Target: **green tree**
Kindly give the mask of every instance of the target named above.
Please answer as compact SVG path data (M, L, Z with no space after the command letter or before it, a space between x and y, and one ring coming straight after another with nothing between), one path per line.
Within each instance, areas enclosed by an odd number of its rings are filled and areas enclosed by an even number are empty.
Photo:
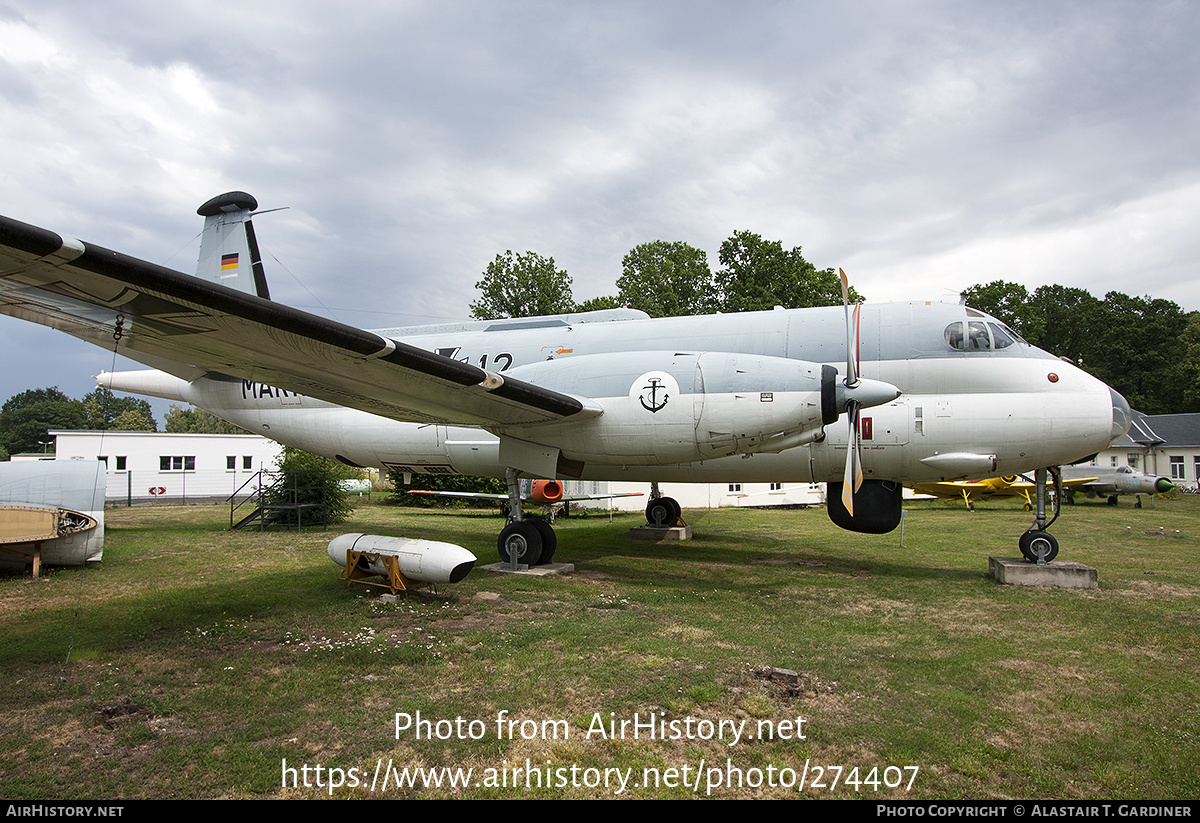
M720 310L726 312L769 310L776 306L795 308L842 304L840 279L835 269L818 270L802 256L800 246L786 251L780 241L765 241L759 235L746 231L737 231L720 246L719 257L722 267L716 274ZM851 303L862 298L852 287L850 291Z
M342 480L362 478L362 470L289 446L284 446L276 463L276 471L284 475L282 482L273 487L267 496L268 504L287 505L318 506L324 504L326 522L331 525L345 522L353 511L355 498L339 485ZM322 522L322 514L318 508L302 508L295 512L287 512L276 522L281 525L296 525L296 515L299 514L301 525L314 525Z
M609 295L591 298L581 303L576 307L576 311L583 312L612 309L620 308L622 304L618 297Z
M45 450L41 444L51 439L47 432L52 429L80 429L84 427L84 416L81 402L68 397L56 387L24 391L10 398L0 408L0 444L10 455L26 452L39 452Z
M203 409L190 407L184 408L172 403L164 417L164 431L172 433L235 434L247 433L244 429L215 416Z
M476 287L481 293L481 298L470 305L472 316L477 319L492 319L535 316L571 312L575 307L572 295L572 279L566 271L557 269L553 258L547 258L531 251L516 255L510 250L495 258L487 267Z
M137 409L128 409L117 416L109 428L115 431L141 431L150 432L157 431L154 419Z
M154 420L152 407L146 400L138 398L118 397L106 388L98 387L81 399L84 416L84 426L91 430L107 430L115 428L115 421L127 412L134 412L149 421L148 426L135 430L157 431L157 424Z
M682 242L670 242L658 240L637 246L624 256L622 274L617 280L618 298L624 305L644 311L652 317L679 316L712 313L716 306L716 285L704 251Z
M493 494L507 494L506 482L501 478L415 473L411 474L409 484L404 483L403 472L394 469L388 474L392 485L391 500L396 504L410 507L437 508L461 507L472 504L468 498L445 497L434 495L410 494L410 490L473 492ZM476 500L475 505L489 506L492 502L485 500ZM495 501L507 512L507 502Z
M1028 341L1032 342L1040 337L1040 325L1031 310L1029 292L1023 285L1004 281L994 281L987 284L971 286L962 293L967 306L983 311L1002 321Z
M1186 377L1182 356L1190 321L1180 306L1170 300L1131 296L1118 292L1109 292L1105 297L1103 322L1091 329L1095 342L1090 358L1083 363L1094 374L1124 395L1132 407L1149 414L1163 414L1183 411L1188 387L1182 384Z

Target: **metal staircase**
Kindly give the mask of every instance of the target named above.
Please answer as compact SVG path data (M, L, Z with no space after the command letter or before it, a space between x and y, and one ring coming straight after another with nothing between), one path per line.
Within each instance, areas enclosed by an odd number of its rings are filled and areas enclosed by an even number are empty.
M260 531L271 525L294 526L298 531L305 526L319 525L324 529L328 524L327 472L320 470L304 470L277 472L261 470L252 476L228 498L230 505L230 529L237 530L256 528Z

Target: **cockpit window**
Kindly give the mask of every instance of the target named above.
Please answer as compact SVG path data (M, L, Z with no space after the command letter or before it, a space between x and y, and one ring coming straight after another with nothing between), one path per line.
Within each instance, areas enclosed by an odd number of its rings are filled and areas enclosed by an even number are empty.
M996 321L968 320L965 324L960 321L953 322L946 327L944 334L945 341L951 348L960 351L976 351L1006 349L1022 339L1008 327ZM964 336L964 324L966 331Z
M959 350L964 350L966 349L962 326L962 322L953 322L946 327L944 334L945 339L947 343L952 349Z
M1012 345L1015 341L1002 324L991 322L987 325L989 325L993 338L993 344L995 349L1002 349Z
M987 350L991 348L991 341L988 332L987 325L981 321L968 321L968 346L969 350Z

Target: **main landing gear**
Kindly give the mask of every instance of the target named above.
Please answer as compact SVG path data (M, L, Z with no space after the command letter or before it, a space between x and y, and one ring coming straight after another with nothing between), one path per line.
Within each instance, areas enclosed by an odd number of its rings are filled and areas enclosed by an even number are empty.
M1056 466L1048 469L1038 469L1035 474L1036 500L1037 511L1035 521L1027 531L1022 534L1019 540L1020 551L1028 561L1041 565L1056 559L1059 549L1058 542L1047 530L1058 517L1063 496L1060 471ZM1052 475L1054 486L1054 516L1047 522L1046 515L1047 472Z
M646 507L645 513L648 525L655 528L669 528L674 526L679 522L682 512L681 506L675 499L661 495L657 482L651 482L651 498Z
M557 541L556 533L549 523L540 519L525 520L522 515L518 471L508 467L505 474L509 500L509 522L499 535L498 550L501 558L512 570L551 563L555 554Z

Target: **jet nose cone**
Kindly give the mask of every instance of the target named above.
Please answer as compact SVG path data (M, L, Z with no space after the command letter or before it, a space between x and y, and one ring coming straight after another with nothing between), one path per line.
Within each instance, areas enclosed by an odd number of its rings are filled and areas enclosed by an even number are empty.
M1129 404L1121 394L1110 388L1110 392L1112 400L1112 423L1110 443L1114 443L1124 436L1130 428L1132 421L1132 413Z
M1155 482L1155 489L1156 493L1166 493L1175 488L1174 484L1166 478L1160 477Z

